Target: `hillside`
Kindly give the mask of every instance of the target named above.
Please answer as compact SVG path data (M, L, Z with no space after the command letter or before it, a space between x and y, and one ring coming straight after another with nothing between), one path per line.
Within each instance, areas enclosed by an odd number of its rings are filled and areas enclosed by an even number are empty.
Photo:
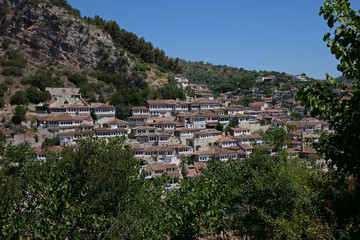
M22 1L14 0L0 0L0 90L1 106L5 103L18 104L37 103L47 99L34 99L30 96L29 91L44 95L45 87L79 87L84 98L89 102L107 102L112 101L112 105L125 105L129 107L142 104L153 95L158 95L157 90L169 82L173 73L177 73L181 71L178 64L178 60L167 57L163 51L153 47L151 43L119 27L114 21L106 22L97 16L93 18L86 17L82 18L79 11L73 8L64 0L26 0ZM25 91L25 101L10 101L16 91ZM114 94L123 95L122 99L112 100ZM138 99L136 103L128 99Z
M180 63L184 73L188 78L191 83L206 84L216 93L221 93L233 91L238 93L244 90L246 90L252 87L258 87L266 91L269 91L271 87L277 87L281 89L287 90L297 84L285 73L283 71L282 73L274 71L250 71L243 68L239 68L222 65L214 65L209 63L199 62L193 62L182 60ZM265 84L261 82L257 83L255 79L260 76L264 77L269 76L275 77L274 81Z

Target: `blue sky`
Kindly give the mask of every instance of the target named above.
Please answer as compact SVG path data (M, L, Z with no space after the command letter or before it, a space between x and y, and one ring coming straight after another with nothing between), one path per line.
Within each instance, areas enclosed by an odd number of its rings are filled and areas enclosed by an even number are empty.
M225 65L244 68L248 70L271 70L295 74L306 73L308 76L324 80L326 72L335 77L341 75L336 69L337 61L321 39L328 30L325 20L318 15L319 9L323 2L322 0L253 0L249 1L239 0L124 0L67 0L71 5L81 11L82 16L93 16L97 14L107 20L116 20L122 29L133 32L163 50L169 56L192 61L201 61L208 62L218 65ZM360 10L360 2L352 1L352 7Z

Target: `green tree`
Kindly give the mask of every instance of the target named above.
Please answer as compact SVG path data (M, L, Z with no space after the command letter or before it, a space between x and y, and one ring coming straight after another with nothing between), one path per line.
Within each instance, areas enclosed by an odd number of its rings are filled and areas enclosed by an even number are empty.
M324 207L323 196L328 183L323 172L311 169L303 162L298 159L288 160L285 152L281 152L275 157L269 156L268 149L262 148L257 148L241 166L238 175L239 176L237 190L229 203L229 215L232 216L230 223L235 235L241 238L252 239L333 239L332 230L327 221L326 214L323 210Z
M102 140L88 139L80 142L79 150L75 151L71 148L66 148L60 153L46 153L47 160L42 162L35 159L34 154L25 143L17 146L5 145L6 136L1 133L0 158L0 196L0 239L64 239L68 238L77 239L163 239L166 235L165 209L161 200L163 185L161 181L154 183L145 179L145 175L140 173L140 166L138 161L132 157L134 153L117 138L107 142Z
M299 91L298 96L304 106L312 108L312 116L321 118L329 123L331 128L335 132L329 132L322 135L319 141L315 146L317 150L326 160L331 172L334 172L339 179L339 185L334 192L334 208L336 211L336 221L347 235L345 236L350 239L355 239L360 237L360 232L358 227L360 224L360 210L352 204L360 199L360 189L358 179L360 175L360 131L360 124L358 120L360 117L360 86L359 82L360 76L360 17L358 12L352 9L348 0L325 0L323 5L320 9L320 13L327 22L328 26L332 32L324 34L324 39L331 51L339 61L337 68L348 79L357 79L357 81L350 87L338 82L334 79L327 75L327 81L325 84L313 83L303 88ZM350 100L343 99L332 91L336 88L340 88L353 94ZM357 179L356 181L350 181L351 177Z
M20 124L22 121L26 121L26 117L25 116L27 111L25 107L21 105L19 105L15 107L15 111L13 116L11 120L12 120L12 122L16 124Z
M293 119L291 120L295 121L302 120L304 117L304 115L300 113L296 112L292 112L291 115L291 116Z
M317 149L327 160L332 159L327 163L336 171L341 174L359 176L360 172L360 149L354 146L360 146L360 124L357 120L360 116L360 85L358 81L349 89L344 84L337 82L332 78L327 75L328 81L326 84L314 83L302 88L298 95L302 103L312 108L312 115L323 119L330 123L330 128L335 129L334 133L323 134L317 147ZM360 79L360 44L358 40L360 37L360 16L350 6L350 2L346 0L327 0L321 8L320 13L327 22L330 29L337 25L332 39L330 33L325 34L324 39L328 44L336 58L340 60L338 68L344 75L347 79ZM352 92L354 96L349 100L341 100L341 97L333 93L333 88L340 88Z
M219 122L216 126L216 130L221 131L223 131L224 130L224 126L220 123Z
M264 136L263 136L265 141L273 147L275 152L279 151L285 144L287 139L288 141L289 139L289 135L287 131L283 128L280 128L276 129L270 129L265 132Z
M46 86L47 87L63 87L64 85L59 76L53 76L51 72L46 70L40 69L39 68L34 75L30 75L26 77L25 77L20 81L24 84L30 84L35 87L38 87L41 91L45 91Z
M49 92L45 92L39 91L36 87L30 86L30 87L26 89L26 95L30 102L37 104L41 102L43 102L47 101L51 99L51 96Z
M15 104L17 105L21 104L26 105L29 103L29 98L28 100L27 95L25 91L20 90L16 92L10 97L10 104L15 105Z
M233 128L234 128L238 126L237 121L233 119L232 120L231 119L229 123L225 128L225 134L227 135L232 127Z

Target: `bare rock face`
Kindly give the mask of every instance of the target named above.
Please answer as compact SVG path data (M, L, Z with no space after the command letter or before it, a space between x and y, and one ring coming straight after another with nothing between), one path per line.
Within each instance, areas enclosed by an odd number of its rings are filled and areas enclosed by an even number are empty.
M110 36L104 34L101 30L94 26L87 23L82 19L68 13L65 9L53 6L46 1L34 0L7 0L9 10L7 14L0 17L0 24L3 26L1 30L0 38L8 38L12 40L14 44L31 62L40 64L47 61L54 61L73 71L86 69L91 70L96 68L111 72L127 72L129 67L133 66L126 54L120 52L115 47Z

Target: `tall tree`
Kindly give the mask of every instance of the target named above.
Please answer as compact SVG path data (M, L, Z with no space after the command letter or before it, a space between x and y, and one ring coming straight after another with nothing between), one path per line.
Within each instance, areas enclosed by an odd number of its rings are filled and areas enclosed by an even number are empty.
M324 39L331 51L339 61L337 68L348 79L356 79L356 82L350 87L338 82L333 78L327 75L328 82L324 84L316 83L311 84L301 89L298 95L303 105L312 109L312 116L320 117L330 123L330 128L335 131L326 133L322 135L319 141L315 146L317 150L326 160L331 172L335 173L335 177L339 178L338 186L334 188L333 197L333 208L337 214L334 219L342 230L338 238L355 239L360 239L360 233L359 229L360 221L360 209L354 204L360 200L360 187L359 183L360 169L360 86L359 80L360 76L360 19L359 12L352 9L349 0L325 0L323 5L320 9L320 14L324 17L331 32L325 34ZM342 89L347 93L352 96L350 99L337 95L332 90L336 88Z
M353 78L358 79L350 88L332 78L327 76L328 82L325 84L316 83L308 85L301 90L298 95L303 104L313 109L312 114L314 116L320 117L330 123L330 127L336 131L332 133L323 134L317 147L318 151L323 154L329 165L335 171L345 176L351 175L357 177L360 173L360 139L360 123L358 120L360 117L360 86L359 82L360 76L360 16L351 8L349 0L326 0L323 7L320 8L320 14L325 18L330 29L335 28L332 38L330 33L325 34L324 39L327 43L335 57L340 60L338 70L342 72L346 78L351 79ZM340 88L349 92L352 96L350 100L346 99L342 99L342 96L336 95L332 90L336 88Z

